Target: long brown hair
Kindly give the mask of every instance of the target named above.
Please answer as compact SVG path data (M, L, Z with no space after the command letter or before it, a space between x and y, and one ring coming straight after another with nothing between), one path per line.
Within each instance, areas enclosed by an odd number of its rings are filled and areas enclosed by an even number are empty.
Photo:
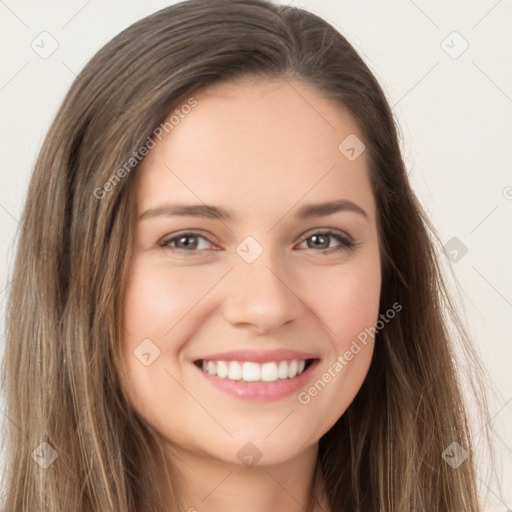
M42 510L56 512L178 510L180 497L155 487L166 461L157 435L135 412L122 393L122 376L118 373L119 345L123 332L123 299L133 237L136 164L127 171L126 164L171 112L195 93L216 82L252 78L297 79L349 109L358 123L368 151L371 181L377 204L383 271L380 309L383 313L399 302L402 312L377 333L374 353L367 378L350 407L320 440L317 469L323 476L331 510L338 512L479 511L475 464L462 388L456 370L454 342L460 340L476 379L484 374L447 294L436 256L437 238L409 184L391 111L377 80L347 40L324 20L302 9L258 0L189 0L164 9L130 26L99 51L78 75L61 106L45 140L33 172L23 213L7 310L7 335L2 377L6 399L5 512ZM441 455L455 441L468 453L468 459L453 469ZM485 422L488 415L483 388L476 386L475 397ZM124 166L124 175L112 183L112 175Z

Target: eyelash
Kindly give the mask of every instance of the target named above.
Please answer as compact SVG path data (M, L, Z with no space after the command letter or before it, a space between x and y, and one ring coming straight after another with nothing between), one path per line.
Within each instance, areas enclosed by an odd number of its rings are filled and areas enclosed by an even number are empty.
M350 251L355 249L358 244L350 238L340 232L329 229L325 229L310 234L302 239L299 243L300 244L314 236L328 236L336 239L340 243L336 246L316 251L325 254L330 254L340 252L344 250ZM191 250L184 249L170 246L171 242L177 241L179 239L185 237L196 237L206 239L209 243L213 243L206 237L198 232L190 231L180 233L169 238L164 239L158 243L158 247L176 252L196 253L202 251L197 249Z

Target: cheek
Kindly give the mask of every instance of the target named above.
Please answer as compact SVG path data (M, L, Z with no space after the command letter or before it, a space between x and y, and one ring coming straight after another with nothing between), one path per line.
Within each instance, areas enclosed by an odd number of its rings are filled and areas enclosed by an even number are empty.
M368 328L374 326L378 317L381 283L380 267L377 260L376 264L352 266L340 266L317 276L314 282L315 294L311 297L310 302L315 308L315 312L323 322L332 339L338 354L344 351L357 336Z
M125 327L131 339L155 336L161 343L163 347L169 344L173 337L170 333L188 314L215 282L216 276L202 274L197 268L171 267L161 264L153 264L141 258L132 262L126 293Z
M212 285L212 276L205 276L193 269L175 268L153 262L143 257L135 257L130 267L125 299L124 334L120 349L121 355L122 375L128 375L123 381L124 391L139 410L152 414L151 405L154 400L166 401L165 393L169 393L173 382L166 370L180 379L178 359L182 345L186 343L194 321L194 308ZM179 392L174 399L179 401ZM158 393L165 394L157 399Z
M330 343L330 349L326 350L326 356L319 365L316 378L311 381L309 386L299 393L298 400L311 417L322 417L322 421L314 425L314 437L321 437L343 415L357 394L366 377L372 358L374 342L373 333L370 329L374 327L378 318L381 282L380 264L377 252L372 251L368 258L361 258L317 273L316 279L310 283L310 290L317 290L309 296L310 304L323 325Z
M202 273L195 268L174 267L140 256L133 259L130 266L125 298L124 335L121 345L122 370L125 377L122 381L123 390L136 409L148 419L158 416L156 404L165 404L171 393L175 407L185 407L187 398L177 387L167 371L181 381L177 359L181 346L186 342L194 324L194 308L219 277ZM149 352L149 360L145 365L142 356Z

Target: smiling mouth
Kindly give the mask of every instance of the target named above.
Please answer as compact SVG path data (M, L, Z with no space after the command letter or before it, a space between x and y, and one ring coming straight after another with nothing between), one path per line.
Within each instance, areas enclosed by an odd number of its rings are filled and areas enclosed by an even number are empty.
M245 382L277 382L296 378L307 370L316 359L293 359L291 360L271 361L263 363L248 361L197 360L193 363L205 373L223 379Z

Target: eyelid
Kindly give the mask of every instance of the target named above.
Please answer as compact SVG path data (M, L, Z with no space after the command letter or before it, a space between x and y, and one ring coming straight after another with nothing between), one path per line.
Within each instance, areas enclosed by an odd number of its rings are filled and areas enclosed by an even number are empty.
M208 236L200 230L195 230L190 229L181 231L164 236L161 240L157 242L158 247L163 248L169 248L174 251L177 251L191 253L198 253L204 250L189 250L170 246L170 242L185 236L195 236L206 240L212 245L216 244L211 240L209 234Z
M338 240L339 244L329 248L317 250L311 249L315 252L325 255L333 254L345 251L355 250L360 244L353 239L349 234L342 230L331 228L313 228L300 237L302 239L298 243L299 246L301 244L309 238L314 235L327 236Z
M353 238L346 232L338 229L332 228L314 228L301 235L300 244L306 239L316 234L325 235L335 235L339 236L344 239L348 242L354 242Z

